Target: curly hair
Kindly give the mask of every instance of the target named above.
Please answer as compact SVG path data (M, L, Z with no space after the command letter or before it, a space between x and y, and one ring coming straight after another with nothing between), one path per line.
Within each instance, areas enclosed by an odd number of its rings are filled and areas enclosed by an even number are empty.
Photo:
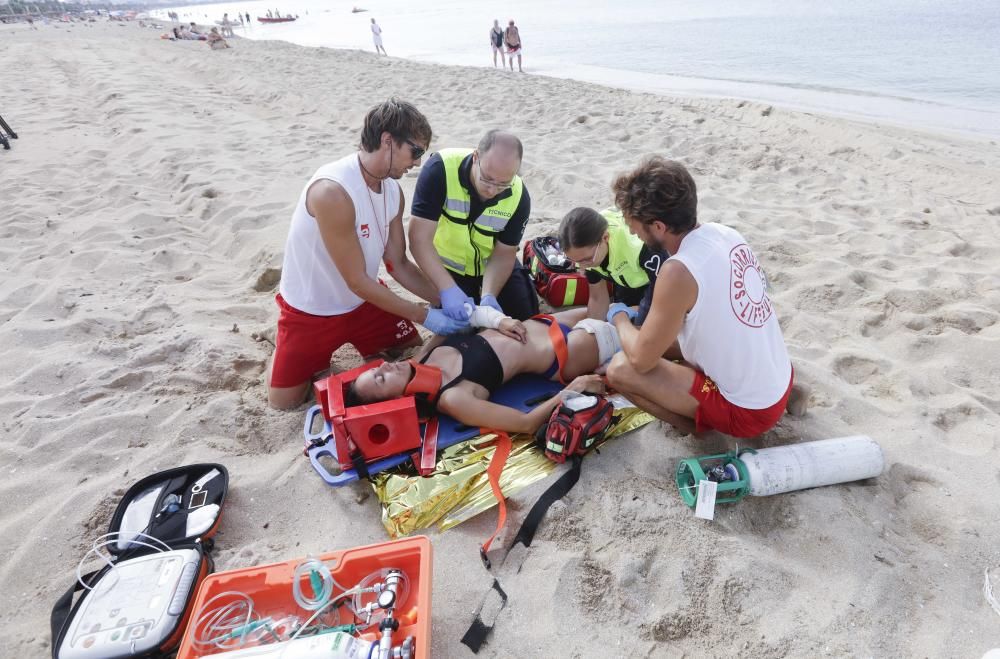
M393 97L369 109L365 117L361 137L361 146L367 152L371 153L379 149L382 133L389 132L397 143L410 139L427 144L432 140L432 130L426 117L412 104Z
M639 221L647 225L659 220L674 234L692 230L697 225L697 191L695 182L682 163L659 156L649 156L635 170L618 176L612 187L617 205L627 219Z

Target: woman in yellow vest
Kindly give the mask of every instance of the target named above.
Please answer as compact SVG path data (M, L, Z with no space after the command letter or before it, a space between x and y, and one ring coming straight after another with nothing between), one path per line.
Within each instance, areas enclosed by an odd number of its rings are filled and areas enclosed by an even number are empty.
M630 306L639 306L637 324L641 324L651 300L652 285L661 264L667 257L666 253L658 254L644 244L639 237L631 233L620 212L615 209L609 209L599 212L587 207L578 207L569 212L561 222L558 235L561 248L568 258L585 270L589 288L587 317L603 320L612 301Z

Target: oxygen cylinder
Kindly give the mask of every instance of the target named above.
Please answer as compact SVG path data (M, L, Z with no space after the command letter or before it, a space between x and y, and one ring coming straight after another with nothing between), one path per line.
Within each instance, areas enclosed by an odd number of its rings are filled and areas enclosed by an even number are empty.
M765 496L810 488L854 481L878 476L884 470L884 459L880 446L869 437L860 435L768 448L740 454L738 459L745 465L749 482L749 494L755 496Z
M367 659L378 656L378 644L340 632L299 638L294 640L218 653L211 656L227 659Z
M676 473L676 482L682 497L689 506L694 507L697 500L699 483L704 480L716 482L718 494L717 503L729 503L738 501L747 495L764 496L875 477L883 472L884 459L880 446L870 437L858 435L755 450L751 449L724 454L681 460Z

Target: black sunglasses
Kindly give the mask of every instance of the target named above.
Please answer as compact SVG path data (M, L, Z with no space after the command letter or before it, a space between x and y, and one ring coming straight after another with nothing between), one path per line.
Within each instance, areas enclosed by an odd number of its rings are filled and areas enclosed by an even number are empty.
M409 139L405 139L406 144L410 147L411 151L411 155L414 160L419 159L423 156L426 151L426 148L421 147L413 142Z

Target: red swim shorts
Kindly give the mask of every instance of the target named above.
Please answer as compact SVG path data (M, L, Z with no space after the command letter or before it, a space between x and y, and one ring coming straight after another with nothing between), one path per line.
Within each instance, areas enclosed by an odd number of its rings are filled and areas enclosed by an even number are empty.
M275 301L280 308L270 386L277 388L293 387L309 381L312 375L329 367L332 354L346 343L352 344L363 357L369 357L385 349L405 344L418 335L415 327L410 321L389 313L367 302L347 313L334 316L316 316L293 308L278 294Z
M730 402L723 396L714 382L703 373L696 371L695 378L689 393L699 401L695 419L697 433L713 429L737 438L750 438L755 437L772 428L784 413L794 380L794 371L790 379L789 384L783 397L776 403L768 408L756 410L743 408Z

